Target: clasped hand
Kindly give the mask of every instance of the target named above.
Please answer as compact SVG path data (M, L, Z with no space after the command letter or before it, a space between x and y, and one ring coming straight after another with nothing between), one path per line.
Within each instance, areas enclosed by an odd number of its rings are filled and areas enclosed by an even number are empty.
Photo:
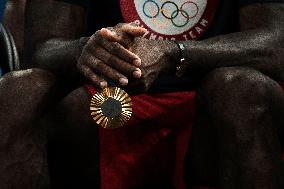
M146 31L144 28L138 27L132 24L119 24L112 28L103 28L90 37L83 49L77 65L79 71L97 87L101 89L109 86L107 81L111 80L121 87L125 87L127 90L143 92L147 91L156 78L162 73L167 73L171 67L169 55L172 49L172 43L168 41L159 41L149 40L142 38Z

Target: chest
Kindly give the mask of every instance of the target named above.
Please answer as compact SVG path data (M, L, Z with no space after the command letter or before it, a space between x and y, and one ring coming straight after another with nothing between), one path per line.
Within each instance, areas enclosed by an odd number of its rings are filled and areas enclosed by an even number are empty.
M201 37L207 32L214 21L219 20L225 22L226 18L230 12L232 12L232 1L218 0L104 0L99 2L97 1L90 1L91 4L89 12L89 25L93 25L92 30L98 29L102 27L107 27L116 25L117 23L126 22L133 22L147 29L148 31L145 37L150 39L183 40L199 39Z

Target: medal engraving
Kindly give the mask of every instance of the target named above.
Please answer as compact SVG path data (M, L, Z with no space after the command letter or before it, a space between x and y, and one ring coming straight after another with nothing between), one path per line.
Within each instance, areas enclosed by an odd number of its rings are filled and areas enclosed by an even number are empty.
M132 112L132 102L130 96L123 90L119 88L115 87L110 87L112 88L106 88L100 93L95 94L92 98L91 101L90 107L91 113L91 115L93 119L96 123L104 128L111 129L119 128L120 127L124 126L127 121L131 118Z

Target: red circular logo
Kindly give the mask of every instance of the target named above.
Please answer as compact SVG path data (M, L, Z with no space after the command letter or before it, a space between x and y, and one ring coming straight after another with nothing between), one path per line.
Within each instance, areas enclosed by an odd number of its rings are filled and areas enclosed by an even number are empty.
M122 14L126 22L134 22L143 27L149 31L145 34L145 38L154 39L186 40L187 40L200 38L205 32L208 28L215 14L218 4L218 0L173 0L169 1L163 0L120 0Z

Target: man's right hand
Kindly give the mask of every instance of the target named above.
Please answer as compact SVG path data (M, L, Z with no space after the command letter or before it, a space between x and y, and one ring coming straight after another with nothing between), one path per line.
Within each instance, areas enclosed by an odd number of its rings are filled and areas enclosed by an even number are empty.
M88 41L84 47L80 57L77 65L79 70L95 85L101 88L105 88L108 84L106 79L109 79L122 86L128 85L128 77L137 78L141 78L141 70L138 68L141 64L141 60L138 56L131 52L127 49L130 45L134 38L141 36L146 32L144 28L138 27L131 24L119 24L113 28L108 29L104 28L98 31L90 37Z

